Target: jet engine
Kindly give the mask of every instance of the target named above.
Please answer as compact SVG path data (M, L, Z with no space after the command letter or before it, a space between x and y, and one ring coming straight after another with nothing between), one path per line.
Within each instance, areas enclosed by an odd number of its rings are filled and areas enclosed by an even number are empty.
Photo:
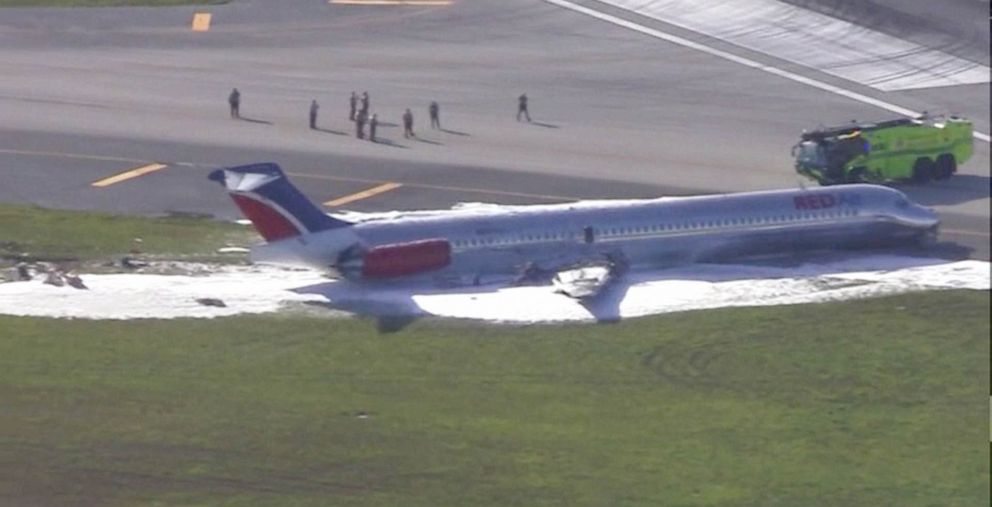
M446 267L451 261L451 245L446 239L440 238L376 246L370 249L354 248L343 252L339 258L337 268L345 277L353 279L386 279L428 272Z

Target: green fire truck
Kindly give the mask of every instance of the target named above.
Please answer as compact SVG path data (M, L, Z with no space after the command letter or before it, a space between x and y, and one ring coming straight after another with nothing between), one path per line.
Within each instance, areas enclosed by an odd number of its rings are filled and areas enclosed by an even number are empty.
M820 129L802 134L800 142L792 148L796 171L825 185L860 182L884 183L906 181L918 183L949 178L957 171L957 167L971 157L973 148L972 125L970 121L953 116L946 119L925 117L898 119L874 123L852 123L844 126Z

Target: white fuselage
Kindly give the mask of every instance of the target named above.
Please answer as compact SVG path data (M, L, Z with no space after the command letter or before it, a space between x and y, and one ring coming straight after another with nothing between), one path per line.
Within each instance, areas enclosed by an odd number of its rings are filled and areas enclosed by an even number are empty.
M873 185L846 186L630 201L594 201L552 205L512 206L416 213L396 218L369 220L344 228L288 239L253 248L253 261L306 266L333 271L341 253L356 246L367 248L432 239L446 239L451 245L451 263L446 267L429 274L447 276L478 276L519 273L527 265L552 270L568 265L608 257L622 260L629 266L667 265L684 262L717 260L811 249L858 248L912 241L935 232L939 220L931 210L909 202L900 191Z

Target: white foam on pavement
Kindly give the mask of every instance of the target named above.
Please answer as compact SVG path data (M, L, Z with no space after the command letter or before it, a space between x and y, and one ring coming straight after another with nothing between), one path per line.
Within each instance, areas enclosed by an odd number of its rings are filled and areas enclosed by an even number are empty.
M935 259L888 255L871 255L805 263L791 267L724 265L694 265L648 272L629 273L593 302L584 304L554 292L551 286L512 287L496 283L477 287L443 288L391 284L371 286L329 280L318 272L256 267L222 267L207 275L190 276L139 274L82 275L89 291L46 285L39 280L0 284L0 314L65 318L110 319L217 317L237 314L274 312L294 304L311 303L363 314L424 316L431 315L513 323L608 320L688 310L738 306L759 306L834 301L927 290L954 289L988 290L990 286L990 263L974 260L951 262ZM206 306L195 300L205 298L220 299L226 307Z
M967 84L986 83L990 81L990 67L960 58L842 20L774 0L598 0L605 3L743 47L885 91Z

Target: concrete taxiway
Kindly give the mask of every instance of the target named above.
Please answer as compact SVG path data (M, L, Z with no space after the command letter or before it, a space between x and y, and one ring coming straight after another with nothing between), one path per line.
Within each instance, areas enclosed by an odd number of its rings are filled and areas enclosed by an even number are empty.
M883 91L594 0L571 3L760 64L752 67L539 0L457 0L441 5L361 5L299 0L276 2L235 1L223 6L143 9L4 9L0 28L0 200L64 208L150 214L184 212L234 218L234 207L204 176L211 167L266 160L279 161L313 199L363 211L443 207L462 201L520 203L589 198L639 197L778 188L799 185L788 153L804 127L893 117L882 108L769 72L772 68L913 111L956 113L973 119L977 131L989 133L989 84L983 83L937 88ZM952 180L904 190L942 213L945 240L969 248L971 257L989 258L989 143L976 139L974 156ZM959 24L973 33L973 16L987 16L987 4L956 2L959 17L914 27L912 42L987 66L987 32L983 62L973 36L957 46L943 42ZM382 123L380 144L357 140L347 116L347 95L367 90ZM242 121L228 118L226 96L233 86L242 91ZM404 139L399 117L408 106L415 112L417 139ZM533 123L515 121L516 97L523 92L529 95ZM431 99L440 102L443 131L428 129L426 107ZM898 37L898 27L860 14L854 30L872 26ZM306 128L307 109L312 98L320 101L320 131ZM190 20L201 10L213 15L209 31L193 32ZM99 188L92 183L121 174L133 175ZM360 200L347 197L393 184ZM837 8L838 2L823 1L819 9Z

